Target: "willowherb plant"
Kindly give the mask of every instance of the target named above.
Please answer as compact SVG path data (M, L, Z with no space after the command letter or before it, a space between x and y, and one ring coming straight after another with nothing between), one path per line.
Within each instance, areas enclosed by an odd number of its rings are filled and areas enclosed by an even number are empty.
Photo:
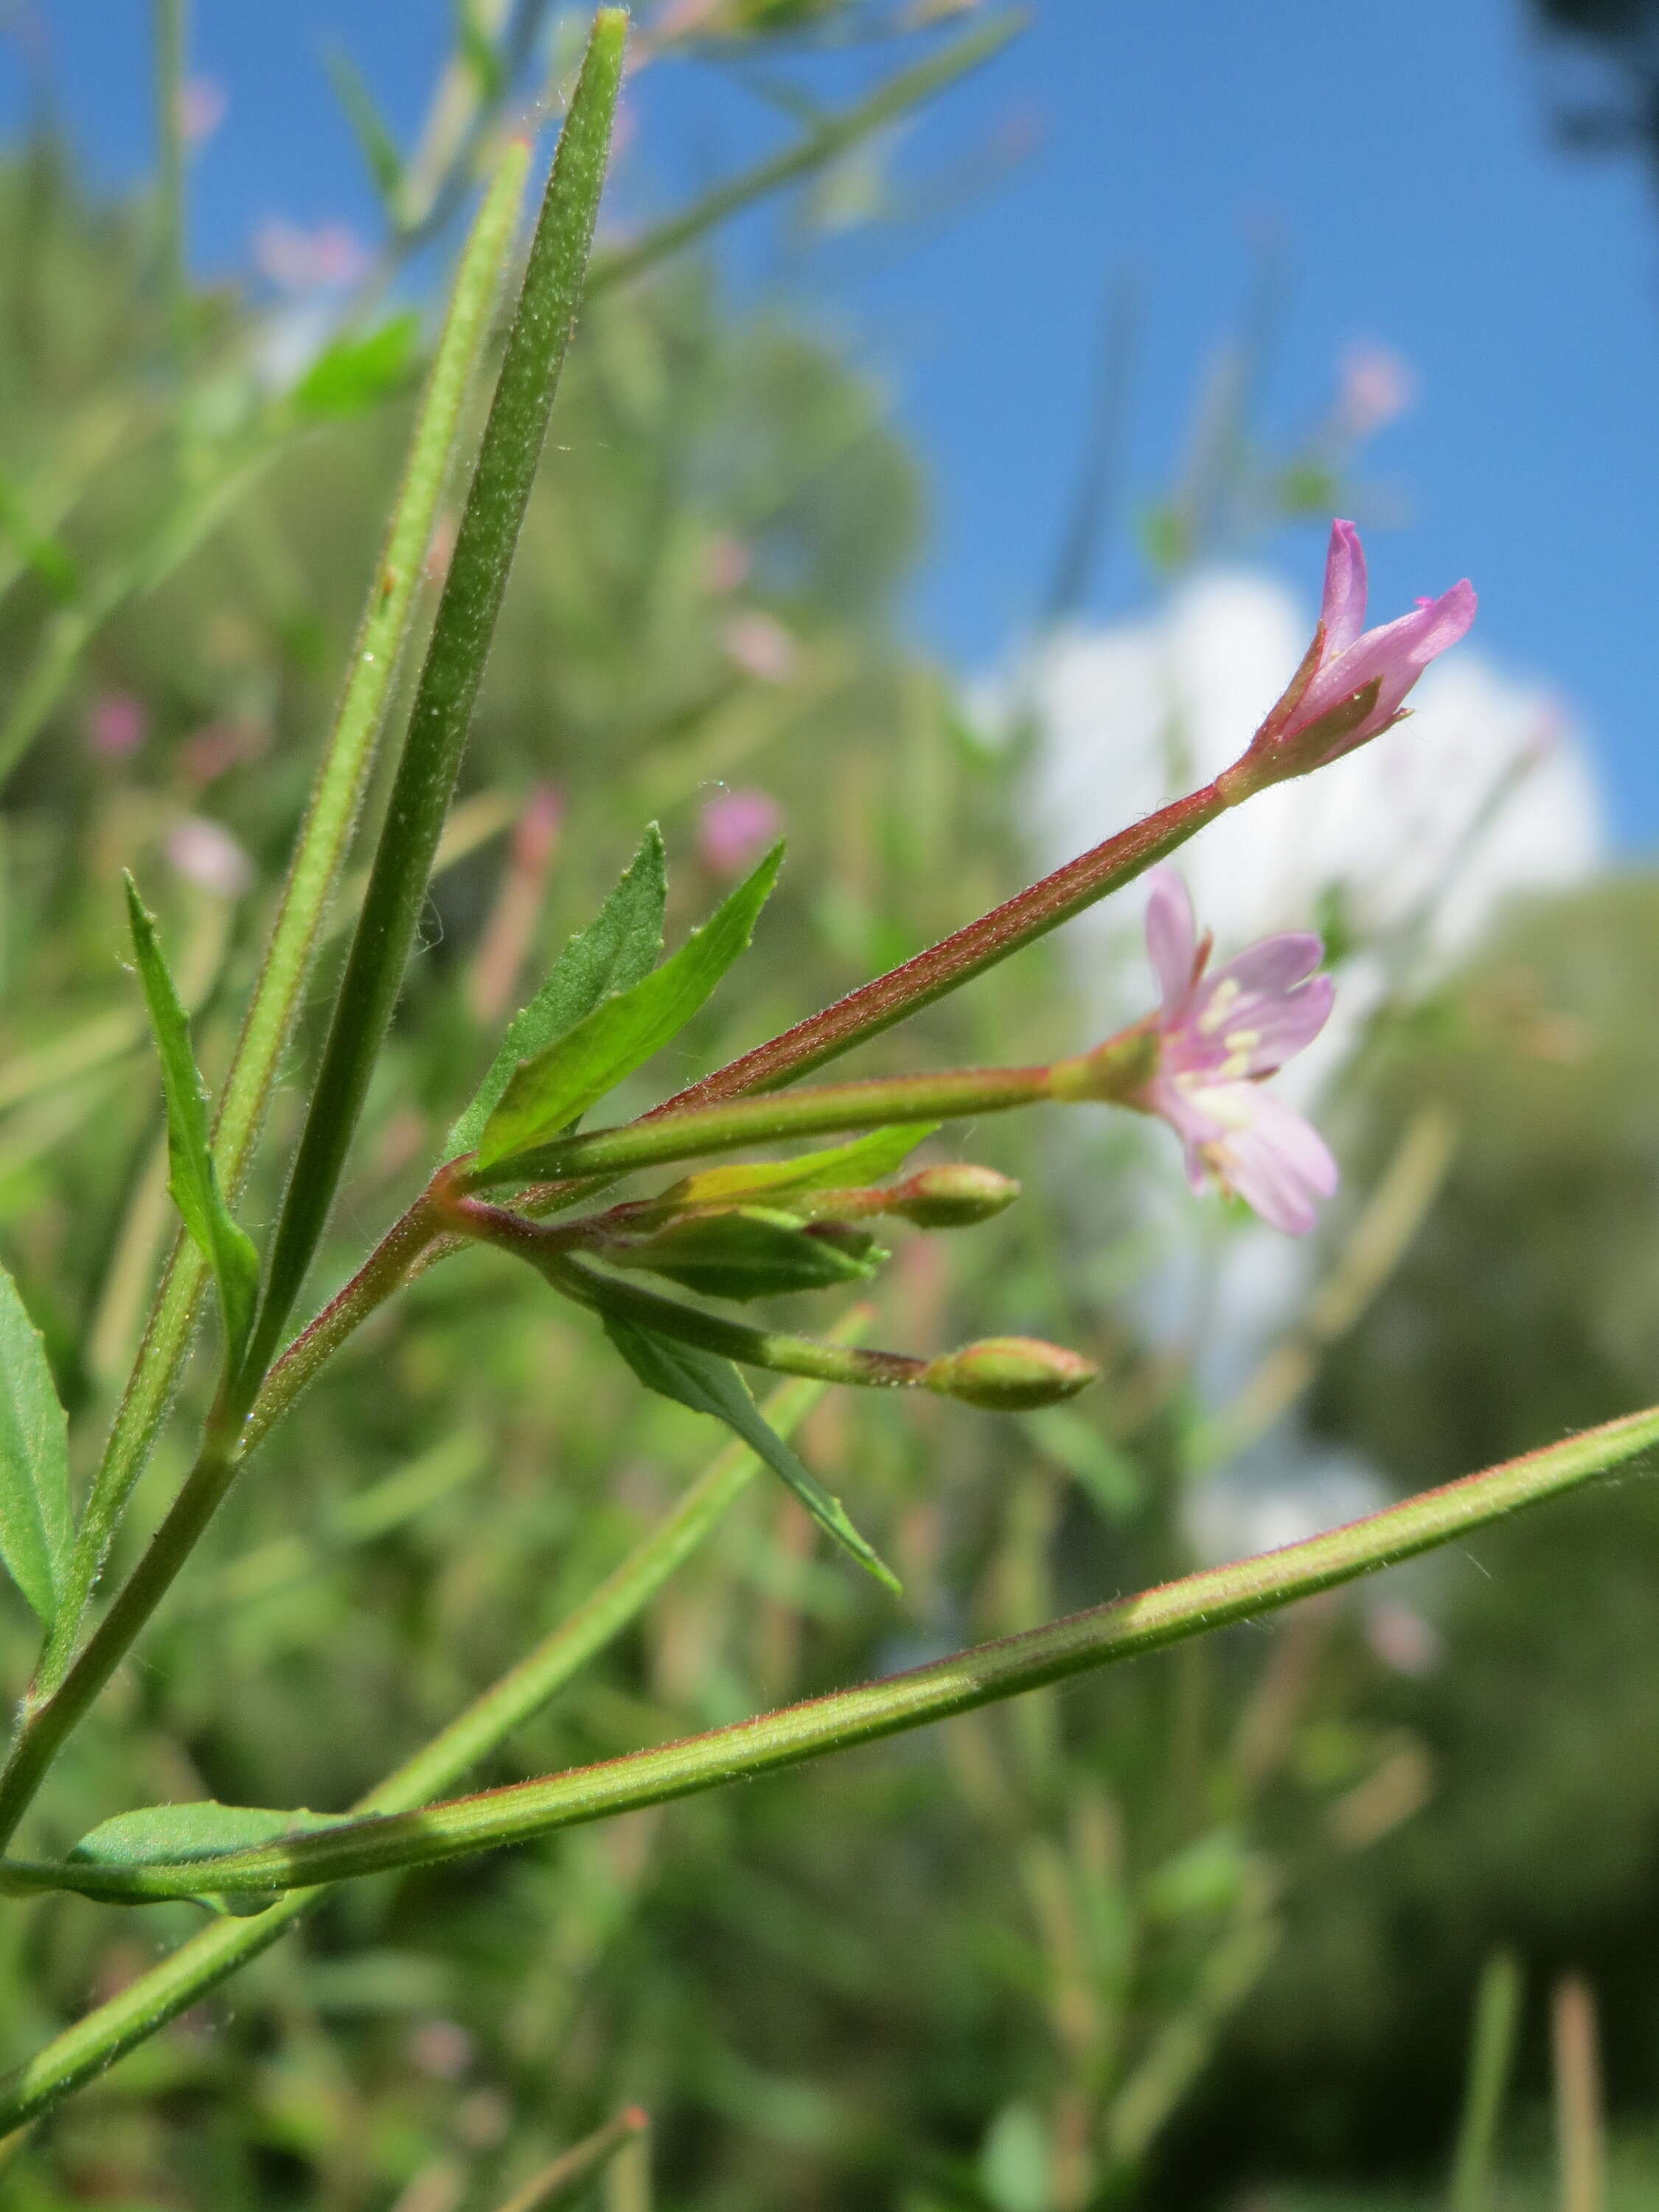
M0 1786L0 1839L9 1845L55 1763L275 1423L359 1327L419 1273L474 1244L529 1265L550 1289L592 1316L647 1389L732 1431L733 1442L651 1536L567 1620L349 1812L176 1803L113 1813L59 1859L0 1858L0 1887L9 1897L72 1890L112 1905L201 1900L213 1923L59 2036L0 2085L0 2128L19 2127L197 2001L276 1939L329 1885L376 1871L419 1867L704 1790L1017 1695L1040 1685L1285 1606L1594 1478L1659 1440L1653 1408L1313 1539L684 1741L469 1797L447 1794L646 1605L761 1466L777 1474L823 1534L902 1602L896 1581L848 1508L793 1449L791 1434L819 1389L923 1390L992 1410L1040 1409L1097 1378L1090 1361L1066 1346L990 1335L945 1353L870 1348L860 1316L816 1337L751 1324L731 1305L788 1292L857 1290L886 1257L877 1235L885 1221L931 1234L973 1229L1018 1199L1018 1187L988 1167L914 1166L915 1147L940 1123L1061 1105L1155 1115L1180 1138L1194 1188L1233 1193L1289 1233L1307 1230L1336 1184L1324 1141L1265 1087L1331 1008L1316 936L1286 933L1212 961L1177 878L1157 878L1147 927L1160 999L1144 1018L1082 1053L1040 1063L802 1085L799 1080L986 971L1165 861L1220 813L1382 735L1424 668L1468 630L1475 611L1467 582L1397 621L1364 630L1364 557L1352 524L1334 524L1322 608L1312 645L1286 691L1237 759L1213 781L1108 837L1053 874L635 1118L617 1126L581 1126L626 1081L658 1059L735 968L760 925L783 857L775 846L665 958L665 857L653 827L589 925L511 1024L477 1095L459 1110L424 1190L307 1326L290 1335L403 984L565 353L588 282L592 232L623 71L625 18L612 7L595 16L534 234L278 1217L262 1254L235 1211L280 1061L288 1048L414 617L414 577L428 549L501 270L507 258L530 149L501 155L462 258L451 307L418 410L406 469L239 1048L211 1116L180 1000L138 887L128 882L128 921L165 1094L172 1192L186 1237L166 1272L111 1433L78 1516L71 1514L64 1420L38 1340L9 1279L0 1276L0 1553L45 1637ZM217 1383L193 1463L150 1542L106 1603L99 1579L174 1390L210 1285L217 1309ZM610 2155L635 2124L628 2114L580 2156ZM749 1372L788 1377L762 1404Z

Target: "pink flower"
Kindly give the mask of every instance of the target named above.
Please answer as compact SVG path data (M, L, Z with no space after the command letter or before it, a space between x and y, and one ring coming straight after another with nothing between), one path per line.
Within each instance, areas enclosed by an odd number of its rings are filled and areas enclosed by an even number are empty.
M213 136L223 121L229 98L222 84L211 77L198 76L186 79L179 92L179 123L183 136L191 144L198 144Z
M297 293L344 289L365 277L373 262L368 247L347 224L326 222L308 228L277 217L261 224L253 240L253 258L259 273L281 291Z
M1410 407L1416 395L1416 377L1409 362L1389 347L1371 343L1350 346L1344 356L1337 414L1342 429L1352 438L1362 440L1373 436Z
M1322 940L1312 933L1284 933L1264 939L1206 975L1211 939L1198 939L1189 896L1177 872L1164 868L1156 873L1146 916L1146 945L1163 1000L1153 1023L1160 1046L1157 1070L1135 1103L1167 1121L1183 1142L1188 1180L1197 1193L1212 1183L1244 1199L1266 1222L1289 1235L1303 1235L1316 1224L1316 1200L1332 1196L1339 1182L1336 1164L1316 1130L1263 1087L1263 1080L1316 1039L1330 1013L1334 990L1329 978L1315 973L1324 954Z
M699 852L705 865L716 877L735 877L745 872L775 840L781 829L781 813L775 799L763 790L749 788L725 791L704 803L699 822Z
M247 854L226 829L207 817L188 815L179 821L164 838L163 849L171 866L185 878L222 898L236 898L251 885L254 872Z
M753 564L750 550L741 539L728 532L720 532L710 538L703 554L703 578L707 589L714 595L726 597L738 588L746 579Z
M728 659L741 670L761 681L774 684L786 683L793 672L797 656L796 641L788 630L771 616L756 609L732 614L723 628L720 642Z
M1285 693L1259 730L1246 757L1267 781L1322 768L1401 720L1404 700L1431 661L1464 636L1475 617L1477 597L1467 579L1389 624L1364 631L1367 598L1366 563L1358 534L1352 522L1339 520L1333 523L1320 620L1307 655Z
M101 694L91 705L88 723L88 736L92 750L105 759L118 759L131 754L143 744L149 726L149 713L143 702L131 693L118 690Z

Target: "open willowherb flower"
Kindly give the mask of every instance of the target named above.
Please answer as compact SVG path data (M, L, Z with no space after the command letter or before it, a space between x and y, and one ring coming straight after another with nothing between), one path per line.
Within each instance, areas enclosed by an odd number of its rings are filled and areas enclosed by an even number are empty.
M1330 979L1316 972L1323 956L1322 941L1312 933L1284 933L1262 939L1216 969L1207 969L1211 938L1198 938L1188 893L1174 869L1158 871L1146 920L1148 952L1162 994L1152 1025L1158 1044L1157 1068L1128 1103L1166 1120L1183 1142L1188 1181L1198 1192L1212 1184L1243 1198L1267 1224L1291 1236L1304 1234L1316 1224L1317 1201L1332 1196L1339 1182L1336 1164L1316 1130L1265 1087L1264 1080L1316 1038L1330 1013L1334 991Z
M1358 533L1352 521L1338 519L1332 526L1320 618L1310 648L1290 685L1260 728L1238 768L1252 788L1328 765L1387 729L1405 715L1404 701L1430 662L1467 635L1477 611L1477 596L1467 578L1387 625L1364 630L1368 591L1365 558Z

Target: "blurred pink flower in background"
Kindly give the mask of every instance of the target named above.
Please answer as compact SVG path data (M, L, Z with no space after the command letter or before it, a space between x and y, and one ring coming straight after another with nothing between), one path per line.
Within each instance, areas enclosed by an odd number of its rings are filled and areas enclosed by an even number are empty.
M1443 1656L1444 1641L1441 1632L1419 1612L1399 1601L1378 1601L1367 1608L1364 1624L1365 1639L1376 1656L1392 1669L1408 1677L1422 1677L1432 1672Z
M205 725L185 740L179 753L180 766L191 781L199 786L209 782L234 766L261 756L269 743L268 732L254 723L225 720Z
M185 139L191 144L199 144L211 137L222 125L228 109L228 95L223 85L212 77L199 76L189 78L181 88L179 95L179 122Z
M371 266L371 254L364 243L349 226L335 221L306 228L282 217L263 222L253 235L253 258L259 273L280 290L297 292L343 289L362 279Z
M657 50L682 39L693 37L714 24L726 11L728 0L665 0L665 4L658 10L645 36L636 43L646 51L636 53L635 66L640 65Z
M252 883L254 872L249 857L234 838L222 825L203 816L185 817L167 835L162 848L168 862L183 878L227 900L240 896Z
M514 830L512 851L514 865L534 870L544 870L553 855L565 811L565 802L560 787L544 781L534 786Z
M705 866L716 876L734 877L744 872L777 839L782 823L779 805L770 794L756 787L725 791L704 803L699 817L698 849Z
M88 738L91 750L106 760L129 757L142 745L149 728L149 714L147 707L135 694L117 690L100 695L92 702L88 719Z
M1309 933L1285 933L1261 939L1207 975L1211 939L1199 939L1188 893L1173 868L1156 872L1146 921L1147 950L1161 992L1158 1068L1138 1103L1166 1121L1182 1140L1188 1182L1196 1193L1212 1183L1243 1198L1268 1224L1291 1235L1306 1234L1316 1220L1316 1201L1333 1195L1339 1178L1335 1163L1314 1127L1263 1087L1263 1080L1314 1041L1328 1018L1334 994L1330 978L1316 973L1324 953L1321 939Z
M475 2048L472 2039L463 2027L447 2018L434 2018L418 2027L410 2038L410 2059L419 2072L434 2080L451 2081L461 2079L473 2062Z
M738 588L748 576L752 563L750 550L744 542L731 532L721 532L710 538L704 555L703 580L708 592L724 597Z
M1350 346L1343 356L1337 412L1341 428L1353 439L1362 440L1372 437L1408 410L1417 397L1418 381L1415 371L1403 356L1386 346L1367 343Z
M774 617L756 609L732 614L721 632L721 644L728 659L738 667L760 681L775 684L786 683L794 672L798 657L797 641L787 629Z

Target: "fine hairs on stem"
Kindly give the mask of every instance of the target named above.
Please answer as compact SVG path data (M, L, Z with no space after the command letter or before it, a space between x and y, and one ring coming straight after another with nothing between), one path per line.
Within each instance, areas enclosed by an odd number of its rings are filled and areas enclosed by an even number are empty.
M1171 871L1154 878L1146 925L1157 1003L1094 1048L1034 1064L921 1071L804 1086L800 1079L988 974L1271 787L1383 737L1423 668L1467 631L1474 595L1461 584L1381 629L1364 629L1364 557L1352 525L1333 526L1322 614L1304 660L1233 765L635 1116L606 1127L589 1118L642 1070L690 1069L693 1024L749 945L781 858L776 845L673 950L663 842L653 824L609 898L510 1027L429 1181L344 1285L296 1335L374 1081L380 1079L568 349L585 303L706 235L718 221L836 161L994 52L1016 27L1001 16L835 113L800 109L800 134L780 153L597 257L592 249L623 73L626 11L596 14L568 98L474 458L463 467L532 149L504 127L510 97L490 70L501 56L462 45L460 125L437 113L414 173L389 158L392 234L370 289L481 180L351 653L210 1132L189 1018L167 966L164 929L131 889L131 924L161 1064L173 1188L186 1232L167 1261L137 1359L71 1532L66 1425L21 1304L0 1315L1 1348L34 1417L30 1516L0 1512L0 1550L41 1623L40 1657L0 1781L0 1898L65 1893L125 1907L166 1901L236 1907L128 1980L0 2081L0 2132L21 2129L169 2022L267 1948L339 1883L439 1865L875 1744L1333 1591L1628 1466L1659 1443L1659 1408L1621 1418L1279 1549L1049 1618L1041 1527L1019 1609L946 1656L796 1703L797 1668L756 1669L773 1708L703 1732L454 1796L586 1665L616 1643L763 1474L779 1477L799 1524L870 1570L888 1605L908 1601L809 1459L842 1457L852 1506L861 1455L798 1433L829 1388L934 1395L1020 1417L1053 1413L1109 1362L1026 1335L989 1335L945 1352L874 1346L862 1304L814 1334L735 1319L726 1306L863 1285L889 1255L875 1243L886 1219L924 1235L977 1227L1019 1195L1018 1182L978 1163L909 1160L912 1146L1061 1107L1139 1115L1179 1139L1189 1182L1299 1234L1336 1168L1322 1139L1267 1085L1331 1010L1322 945L1306 930L1216 957ZM258 1445L370 1316L436 1261L470 1247L479 1271L530 1270L613 1374L732 1437L574 1607L344 1813L160 1802L116 1813L68 1847L25 1831L57 1758L156 1614ZM295 1072L297 1137L269 1234L255 1243L236 1214L384 743L386 803L313 1073ZM185 0L157 0L159 147L155 266L165 310L167 374L182 390L200 366L185 249ZM216 1291L213 1387L186 1473L106 1602L98 1595L137 1483L173 1403L194 1334ZM1588 1990L1570 1977L1553 2008L1564 2191L1592 2212L1604 2165L1595 2015ZM1514 1967L1490 1969L1478 2010L1453 2199L1474 2212L1492 2172L1518 2000ZM1443 1168L1449 1139L1431 1130L1388 1194L1389 1218L1315 1316L1327 1337L1343 1328L1409 1237ZM1191 2008L1129 2074L1093 2148L1128 2172L1191 2073ZM614 2180L646 2126L613 2094L507 2203L527 2212L609 2170ZM67 637L76 652L138 586L118 568L21 685L0 753L9 764L50 708ZM1242 1986L1269 1942L1263 1889L1220 1950L1218 1987ZM448 498L459 507L419 669L420 579ZM1269 1374L1239 1409L1241 1432L1279 1411L1306 1379L1304 1361ZM216 509L204 495L173 533L185 547ZM1090 2190L1090 2158L1075 2143L1069 2202ZM933 1634L925 1605L883 1619ZM1224 1448L1199 1432L1182 1471Z

